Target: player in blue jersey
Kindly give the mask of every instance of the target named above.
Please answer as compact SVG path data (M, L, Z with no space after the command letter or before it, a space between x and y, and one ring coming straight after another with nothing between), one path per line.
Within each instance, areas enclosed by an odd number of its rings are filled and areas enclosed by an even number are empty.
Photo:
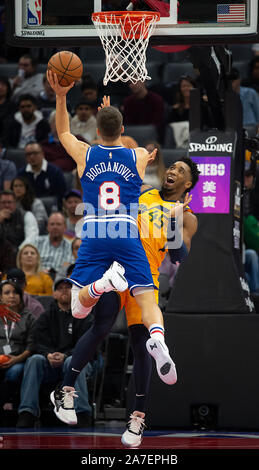
M150 332L150 337L147 342L147 348L154 358L160 378L167 384L174 384L177 379L175 366L164 340L163 316L156 302L154 291L154 286L149 264L139 236L136 219L138 204L142 182L148 162L155 158L156 149L151 156L145 148L138 148L134 150L124 148L121 141L121 135L124 131L121 112L110 105L109 98L104 97L103 103L97 114L97 132L103 144L92 147L76 138L70 131L69 120L66 104L66 95L73 85L61 87L55 74L48 70L47 75L49 82L56 94L56 124L59 140L69 154L77 163L77 169L81 182L86 213L82 233L82 241L75 266L71 276L72 288L72 315L78 318L82 318L89 314L96 301L103 293L114 290L123 291L129 288L141 310L143 323ZM61 390L65 397L69 390ZM59 401L58 397L54 398L55 404Z

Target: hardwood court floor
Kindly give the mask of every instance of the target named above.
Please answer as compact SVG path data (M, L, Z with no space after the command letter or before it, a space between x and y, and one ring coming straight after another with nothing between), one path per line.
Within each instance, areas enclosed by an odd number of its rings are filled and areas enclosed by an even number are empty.
M111 422L108 426L104 423L99 424L85 429L74 429L70 427L66 428L62 427L30 429L0 428L0 449L4 450L11 449L100 449L126 449L119 440L125 428L123 422ZM229 449L234 450L259 450L259 432L199 431L184 431L164 430L157 430L145 431L143 440L139 449L155 449L159 450L174 449L192 450L193 449L206 450L210 449L219 450Z
M12 468L19 467L28 470L42 468L51 470L56 468L72 469L93 468L128 469L129 463L136 466L145 465L156 465L156 469L163 469L170 465L172 469L184 468L188 470L193 468L204 469L208 470L213 462L215 468L228 465L230 469L238 466L249 469L258 467L259 455L259 432L198 431L183 431L166 429L146 430L141 446L136 449L125 448L121 443L121 436L125 428L125 423L121 421L111 421L109 422L98 422L92 427L81 429L75 429L64 426L33 429L0 428L0 459L3 468L7 465Z

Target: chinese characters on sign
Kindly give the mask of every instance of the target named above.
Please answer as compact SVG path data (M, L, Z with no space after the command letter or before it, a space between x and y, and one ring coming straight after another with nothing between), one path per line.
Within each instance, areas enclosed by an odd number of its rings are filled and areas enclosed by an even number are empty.
M229 213L230 180L231 157L191 157L193 161L197 163L200 173L198 183L192 191L192 197L191 208L196 213Z

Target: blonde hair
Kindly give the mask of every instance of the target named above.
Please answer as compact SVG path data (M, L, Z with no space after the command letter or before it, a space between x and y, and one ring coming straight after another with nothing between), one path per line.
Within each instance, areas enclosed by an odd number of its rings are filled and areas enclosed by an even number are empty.
M33 245L29 243L28 243L24 245L19 249L16 260L16 264L17 268L22 269L21 258L23 251L26 247L30 247L34 249L35 250L37 254L37 258L36 273L38 273L41 269L41 261L40 254L37 248Z

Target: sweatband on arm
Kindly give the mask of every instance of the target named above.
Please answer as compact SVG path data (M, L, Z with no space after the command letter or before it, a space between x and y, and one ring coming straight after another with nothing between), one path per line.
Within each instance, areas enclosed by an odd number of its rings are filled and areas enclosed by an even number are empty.
M188 250L183 240L182 235L180 232L178 224L175 218L171 218L168 226L167 239L169 243L168 244L168 251L171 261L173 264L180 263L188 256ZM173 248L172 245L175 240L182 240L182 242L181 246L177 248Z

